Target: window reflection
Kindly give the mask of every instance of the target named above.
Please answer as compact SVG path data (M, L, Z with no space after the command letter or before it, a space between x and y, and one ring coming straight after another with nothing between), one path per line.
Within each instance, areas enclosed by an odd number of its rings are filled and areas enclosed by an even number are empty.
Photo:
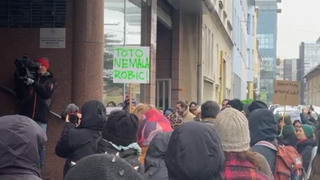
M272 34L257 34L257 37L259 41L259 48L262 49L273 49L274 47L274 35Z
M106 105L109 101L113 101L117 104L122 103L125 95L129 94L129 86L123 84L113 83L113 50L114 46L140 46L141 42L141 0L105 0L104 23L104 45L104 93L103 100ZM140 97L140 84L133 84L134 96L139 103Z

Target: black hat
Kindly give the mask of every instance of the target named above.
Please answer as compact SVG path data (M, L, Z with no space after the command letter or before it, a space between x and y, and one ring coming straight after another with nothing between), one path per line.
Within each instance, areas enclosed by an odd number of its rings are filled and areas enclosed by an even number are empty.
M250 103L251 104L244 105L244 110L247 115L250 115L250 113L257 109L268 109L268 107L264 102L257 100L255 100Z
M114 155L106 154L94 154L96 155L91 155L83 158L79 161L70 169L66 175L64 180L142 180L142 178L136 170L129 164L124 160Z
M226 104L228 105L232 106L231 107L240 111L243 111L243 103L238 99L234 99L230 101Z
M137 142L137 134L139 123L137 116L124 110L119 110L121 111L113 111L109 116L106 123L105 124L102 133L102 138L113 143L113 144L118 145L127 146L133 143Z

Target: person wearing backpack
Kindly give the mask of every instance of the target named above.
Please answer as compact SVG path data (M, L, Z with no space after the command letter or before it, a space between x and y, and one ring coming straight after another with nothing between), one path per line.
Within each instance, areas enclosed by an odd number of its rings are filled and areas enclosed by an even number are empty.
M249 117L249 124L251 140L252 150L261 154L266 158L270 167L273 172L275 180L302 180L304 176L304 170L301 155L297 152L295 148L291 146L287 146L279 145L276 139L278 135L276 129L277 123L272 112L268 110L263 109L254 110ZM279 127L283 129L283 126ZM284 131L280 129L280 132Z
M97 153L97 148L96 141L101 137L101 133L107 116L105 107L100 101L92 100L87 102L82 106L81 111L81 118L78 123L74 124L68 121L67 117L65 125L60 139L56 145L55 150L56 155L62 158L65 158L66 160L64 167L63 174L64 176L73 165L82 158Z
M261 180L273 180L274 178L269 165L268 165L267 161L261 154L254 152L250 149L250 134L248 125L248 121L244 114L237 110L232 108L227 108L219 114L215 122L214 128L220 137L221 142L224 153L226 158L225 165L223 172L222 172L224 180L250 179Z
M268 162L269 165L273 173L275 172L275 168L277 151L277 143L276 139L277 135L277 123L275 119L274 115L270 110L266 109L257 109L252 112L251 113L248 119L249 122L249 126L251 141L250 143L252 151L257 152L263 155Z
M98 143L98 152L101 153L112 154L117 155L125 160L134 167L137 171L141 172L144 171L138 158L141 154L141 149L137 142L137 134L139 125L139 121L137 116L124 110L115 111L111 112L106 122L102 131L102 136Z

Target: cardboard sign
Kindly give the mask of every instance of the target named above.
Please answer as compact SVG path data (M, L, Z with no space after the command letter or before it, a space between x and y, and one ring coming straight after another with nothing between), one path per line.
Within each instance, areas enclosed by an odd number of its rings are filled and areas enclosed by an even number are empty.
M299 105L300 103L300 82L296 81L292 81L276 80L275 82L273 100L273 104L286 105Z
M136 83L145 84L149 83L150 60L150 48L148 47L129 47L123 46L125 47L114 47L113 70L113 83Z
M115 110L122 110L122 107L106 107L107 116L108 114L109 116L111 112Z

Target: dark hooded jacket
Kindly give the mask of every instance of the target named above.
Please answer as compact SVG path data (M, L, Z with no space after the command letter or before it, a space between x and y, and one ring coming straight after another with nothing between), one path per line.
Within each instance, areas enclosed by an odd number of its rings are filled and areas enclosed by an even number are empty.
M23 83L24 82L18 81L17 84L16 93L18 98L22 101L21 108L21 114L22 114L36 121L42 122L43 123L47 123L48 119L47 119L50 111L51 101L51 99L55 90L57 86L57 85L53 77L52 73L48 71L44 76L39 76L37 80L35 80L33 84L28 86Z
M44 144L47 139L46 135L39 125L37 124L31 119L24 116L16 115L9 115L0 117L0 180L41 180L40 176L39 157L40 152Z
M76 162L82 158L86 156L98 153L98 142L100 138L103 127L106 120L106 109L102 103L98 101L93 100L85 103L81 109L82 117L79 127L75 127L75 125L70 123L66 123L62 133L61 137L56 146L55 151L56 155L62 158L66 158L66 162L64 168L64 176L71 167L72 162Z
M146 154L145 161L145 172L143 175L143 179L146 180L167 180L168 178L168 172L164 159L165 153L167 149L172 132L168 132L164 133L160 133L155 136L150 143L149 147Z
M169 144L167 150L165 154L165 161L168 171L169 180L222 180L221 173L224 166L225 160L224 154L222 149L220 140L215 130L211 127L204 123L199 122L195 121L191 121L183 124L174 130L170 139Z
M249 126L250 132L251 142L250 142L252 150L261 154L265 157L269 164L272 171L273 173L275 170L275 166L277 150L277 143L276 139L277 135L277 123L274 116L272 112L266 109L258 109L253 111L250 115L248 119L249 121Z
M314 138L310 138L305 140L299 141L298 140L297 147L298 148L296 148L298 152L302 157L304 169L307 171L311 160L312 160L311 158L312 150L316 145L317 144L315 140L312 139Z
M280 124L282 121L282 120L284 121L284 125L282 130L282 136L277 137L277 138L279 145L282 145L296 147L296 145L298 141L297 137L295 133L295 127L292 125L291 118L292 117L288 116L283 117L279 115L280 116L275 117L277 121L278 125L279 123L278 130L278 134L280 134L281 132L281 128Z
M282 133L283 137L281 139L280 137L278 138L277 139L280 145L281 144L287 146L297 147L296 146L296 145L298 141L298 140L295 134L295 127L292 125L286 125L283 127L283 131Z

